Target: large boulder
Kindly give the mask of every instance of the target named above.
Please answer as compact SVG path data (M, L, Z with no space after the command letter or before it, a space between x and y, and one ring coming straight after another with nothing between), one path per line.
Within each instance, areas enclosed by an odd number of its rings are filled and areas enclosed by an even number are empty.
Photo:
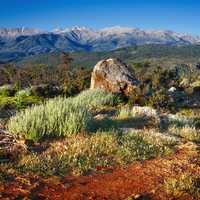
M130 94L128 93L137 86L139 82L136 79L131 71L128 67L128 66L118 59L110 58L108 59L102 60L97 63L93 70L91 80L91 89L97 89L97 88L101 89L115 93L121 93L126 95Z

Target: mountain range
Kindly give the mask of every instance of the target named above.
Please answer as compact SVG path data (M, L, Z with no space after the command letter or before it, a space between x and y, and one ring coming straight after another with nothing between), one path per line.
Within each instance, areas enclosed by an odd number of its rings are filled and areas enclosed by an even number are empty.
M200 45L200 36L193 36L188 34L184 34L171 31L159 30L144 30L117 26L98 30L94 30L89 28L76 26L72 28L60 29L59 28L52 31L42 31L37 29L23 28L16 28L12 29L2 28L0 30L0 63L18 60L22 58L35 55L39 55L43 53L47 53L63 51L68 51L72 52L77 51L85 51L89 52L94 51L109 51L125 47L136 45L153 44L176 45Z

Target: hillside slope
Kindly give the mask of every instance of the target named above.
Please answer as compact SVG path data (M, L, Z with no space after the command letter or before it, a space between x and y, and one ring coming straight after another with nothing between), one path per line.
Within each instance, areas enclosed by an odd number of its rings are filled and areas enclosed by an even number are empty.
M198 45L177 46L157 45L143 45L139 46L135 46L119 49L109 52L73 52L69 55L74 58L73 66L78 67L86 67L91 68L100 60L104 58L112 57L116 57L121 59L125 61L126 63L130 64L132 63L148 61L156 65L160 65L166 67L173 66L173 65L185 63L186 64L197 64L200 60L200 46ZM20 66L33 65L40 64L44 64L48 65L52 67L59 65L61 60L59 52L55 53L48 53L35 56L28 57L16 63Z

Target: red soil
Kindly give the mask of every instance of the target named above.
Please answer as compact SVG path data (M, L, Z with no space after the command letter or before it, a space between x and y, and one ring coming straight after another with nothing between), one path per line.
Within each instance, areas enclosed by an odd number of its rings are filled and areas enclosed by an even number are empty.
M190 172L198 174L200 173L200 167L192 167L197 160L198 155L197 152L190 148L190 146L184 145L178 149L176 153L166 158L158 158L140 163L132 164L123 169L114 169L111 173L97 174L89 176L73 177L66 177L61 180L56 177L52 177L48 179L43 179L39 177L23 177L17 178L11 183L0 186L0 199L16 199L17 197L26 200L30 199L39 200L47 199L50 200L124 200L131 196L134 199L142 199L165 200L176 199L167 194L163 188L164 179L168 177L177 177L184 172ZM178 199L189 200L193 198L187 194L186 194Z

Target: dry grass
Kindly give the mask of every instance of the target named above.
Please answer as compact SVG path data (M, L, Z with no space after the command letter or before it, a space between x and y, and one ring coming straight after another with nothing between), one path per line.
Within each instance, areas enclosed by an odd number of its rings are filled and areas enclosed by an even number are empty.
M200 133L198 129L197 131L195 127L186 126L182 127L177 127L173 126L169 128L169 133L173 135L179 136L187 140L192 141L199 141L200 139Z

